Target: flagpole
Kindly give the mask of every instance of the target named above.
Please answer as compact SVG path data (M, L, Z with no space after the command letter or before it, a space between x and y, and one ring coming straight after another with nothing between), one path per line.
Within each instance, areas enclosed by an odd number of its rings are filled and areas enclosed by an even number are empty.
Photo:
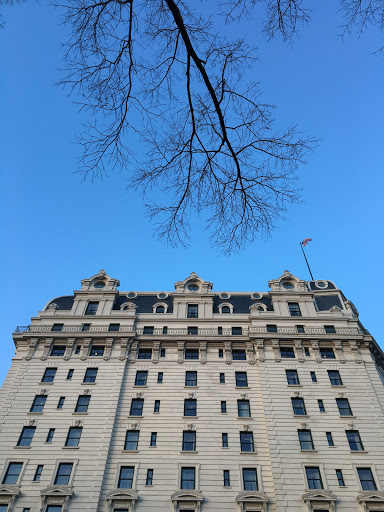
M312 279L313 280L314 280L309 264L306 256L304 250L302 242L300 242L300 245L306 262L310 275Z

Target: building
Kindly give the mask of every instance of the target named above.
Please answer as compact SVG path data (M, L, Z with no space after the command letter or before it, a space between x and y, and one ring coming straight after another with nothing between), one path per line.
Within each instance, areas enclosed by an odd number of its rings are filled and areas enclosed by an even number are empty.
M356 308L330 280L303 281L285 271L281 277L269 281L270 292L213 292L212 284L194 274L176 283L174 292L118 292L119 281L102 272L81 282L81 288L71 296L56 297L25 327L18 327L13 335L17 351L1 392L0 512L278 512L371 512L384 511L384 355L360 322Z

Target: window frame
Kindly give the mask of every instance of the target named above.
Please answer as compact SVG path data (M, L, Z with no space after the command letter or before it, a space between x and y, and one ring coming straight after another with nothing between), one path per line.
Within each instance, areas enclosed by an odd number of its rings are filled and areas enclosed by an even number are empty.
M250 418L252 417L251 413L250 400L248 399L238 399L237 402L238 418ZM246 405L248 407L241 408L242 405ZM243 413L244 412L249 413L244 415L239 413Z
M41 381L43 383L53 383L57 373L57 367L46 367L42 378ZM53 371L53 376L51 380L49 375L47 380L46 376L47 378L47 375L46 375L48 371Z
M16 458L12 458L10 459L6 459L4 465L3 471L2 471L0 479L1 485L18 485L21 480L22 477L26 467L27 461L21 461ZM19 472L15 483L5 483L5 480L8 475L8 471L11 464L21 464L21 467Z
M195 319L199 318L199 304L193 303L188 303L187 306L187 318L190 319Z
M235 361L246 361L247 359L246 349L236 349L232 348L232 360ZM237 357L234 357L235 356Z
M280 346L280 357L283 359L295 359L296 357L294 347L290 346Z
M198 372L194 370L186 370L185 375L185 387L197 387L198 377ZM192 384L188 384L188 382L192 382L192 380L188 379L192 376L187 374L194 374L195 378L196 377L194 381L196 383Z
M94 345L92 344L89 351L89 357L104 357L105 351L105 345Z
M196 447L197 441L196 431L194 430L183 430L182 439L182 451L185 452L195 452L197 451ZM191 449L188 448L189 445L191 445ZM191 440L186 438L191 437Z
M304 464L303 465L304 469L305 481L307 484L307 489L311 491L322 490L326 489L325 488L326 482L324 478L324 474L322 470L322 466L321 464L317 465L311 465L306 463ZM307 469L316 469L314 468L318 469L319 473L319 480L321 484L321 487L311 487L310 485L310 479L308 477ZM315 480L316 479L311 479L311 480Z
M16 446L21 448L21 447L25 448L31 446L33 439L34 436L36 432L36 426L23 426L22 430L18 438L18 440ZM25 431L26 432L32 432L32 436L24 436ZM27 444L22 444L20 443L27 441Z
M200 464L180 463L178 465L178 476L177 489L183 491L194 491L198 490L200 486L199 483ZM191 469L193 468L194 470L194 487L192 488L183 488L182 485L182 477L183 469Z
M158 413L160 413L160 408L161 400L155 400L154 403L154 408L153 412L157 414Z
M140 360L152 360L152 348L148 347L140 347L137 353L137 359ZM146 357L149 355L150 355L150 357Z
M130 465L126 465L125 461L124 463L119 464L117 475L116 485L116 489L125 489L132 490L134 485L135 478L136 468L134 464ZM123 481L128 481L131 479L126 478L122 479L121 477L122 475L121 474L124 468L132 468L132 475L131 486L129 487L124 487L119 484Z
M382 489L381 483L376 472L376 469L374 465L370 464L355 464L353 465L359 487L360 490L364 492L370 492L381 491ZM364 489L361 481L358 469L368 469L372 472L371 473L376 489Z
M339 370L327 370L329 380L332 386L343 386L343 382ZM336 379L335 377L331 377L331 373L333 373L337 374Z
M156 447L157 445L157 432L151 432L150 441L149 447Z
M253 432L249 430L245 430L247 431L240 431L240 437L239 435L240 441L240 452L243 453L255 453L255 446ZM243 442L242 437L246 435L249 435L252 442L248 443ZM248 445L252 447L252 449L250 450L244 450L243 447Z
M137 387L145 387L147 386L148 374L148 370L137 370L135 375L135 379L134 386ZM145 376L145 379L138 379L139 375L140 377ZM140 380L140 382L137 381Z
M222 440L222 448L229 448L229 442L228 433L223 433L221 434Z
M129 416L132 417L141 417L143 416L144 398L132 398L131 401L130 407L130 411ZM135 410L139 411L140 409L140 414L133 414L133 411L137 411ZM137 407L137 403L141 405L141 407Z
M124 442L124 446L123 451L132 452L137 452L138 450L138 446L140 438L140 430L136 429L127 429L126 432ZM137 433L137 439L134 441L128 441L131 442L136 442L136 448L126 448L128 440L128 433L134 433L132 432Z
M146 481L145 486L151 486L153 485L154 469L152 468L148 468L147 470L146 477Z
M306 411L305 401L303 397L291 397L292 408L294 416L307 416L307 409ZM302 401L302 408L304 412L302 414L295 411L294 401L300 401L298 400Z
M315 451L315 448L312 435L311 429L299 429L297 430L300 447L301 451ZM309 440L307 439L301 439L300 434L305 434L303 433L309 434ZM303 447L304 443L308 443L311 447L309 447L311 448Z
M297 317L301 317L302 315L302 313L300 308L300 304L297 302L289 302L287 303L288 307L288 311L290 315L290 316Z
M98 372L98 368L92 367L88 367L85 372L84 375L83 380L82 382L86 384L95 383L97 378ZM93 380L85 380L89 378L87 374L91 371L96 373L95 374Z
M191 348L187 347L189 348L185 348L184 353L184 360L199 360L200 353L199 348ZM195 357L196 355L197 353L197 357ZM191 357L192 356L194 357Z
M366 451L360 435L360 432L357 430L345 430L346 435L348 443L349 443L350 451L357 452L362 452ZM357 434L358 439L357 443L355 440L353 441L349 439L348 434L348 433L352 433ZM359 447L357 449L353 449L352 446L354 444Z
M245 492L259 492L260 490L258 470L259 469L255 466L249 467L251 466L242 466L241 469L241 482L242 490ZM256 489L246 489L245 481L246 483L244 472L246 471L254 471L255 477ZM247 480L247 482L253 482L253 480Z
M81 425L80 427L70 426L68 430L68 431L64 446L67 447L73 448L74 447L78 447L80 442L83 431L83 427ZM79 435L72 436L70 435L74 432L79 433Z
M36 467L36 469L33 478L32 482L39 482L44 468L44 465L40 464L39 463Z
M98 313L97 312L99 305L99 301L88 301L85 308L84 312L84 316L94 316ZM96 304L96 308L95 306Z
M186 417L196 417L197 415L197 399L191 398L186 398L184 399L184 403L183 416ZM194 407L186 407L187 404L194 404ZM194 411L194 414L186 414L187 411Z
M48 397L49 396L45 394L41 394L39 395L35 395L29 411L31 413L43 413L44 408ZM44 399L42 405L40 404L35 404L35 401L38 399ZM42 408L38 410L34 410L35 407L40 408L40 407Z
M70 486L72 483L74 478L75 472L77 466L78 460L66 460L60 459L56 461L56 463L55 468L52 475L51 485L60 486ZM64 484L57 484L56 482L58 474L59 469L61 464L72 464L72 468L69 477L68 483Z
M66 347L67 346L63 345L53 344L50 351L50 357L62 357L65 355ZM56 352L58 353L55 353Z
M298 373L299 372L295 369L287 369L285 370L286 374L287 384L291 386L300 386L300 381ZM289 373L294 374L295 378L295 382L290 382L290 380L294 380L289 377Z
M340 416L341 417L349 417L353 416L353 412L349 402L349 399L347 398L336 398L335 400L337 405ZM348 407L349 408L341 407L340 408L340 404L342 401L347 403ZM341 412L345 410L346 410L350 413L348 414L344 414Z
M131 491L136 491L137 489L137 481L140 464L141 463L133 463L126 461L122 461L117 464L116 471L114 486L115 489L119 489L118 484L119 484L119 480L120 472L122 467L134 467L134 473L132 485ZM123 489L125 488L120 488Z
M235 377L236 387L241 388L248 388L248 378L247 371L235 371ZM242 378L245 377L244 379Z

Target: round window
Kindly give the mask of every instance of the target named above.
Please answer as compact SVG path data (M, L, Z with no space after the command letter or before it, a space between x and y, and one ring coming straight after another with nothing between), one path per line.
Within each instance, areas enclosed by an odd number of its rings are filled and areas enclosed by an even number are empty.
M255 300L260 299L262 298L262 294L258 292L254 292L251 294L251 298Z
M227 293L221 293L220 296L222 299L229 299L230 297L231 296Z
M328 284L327 282L323 281L317 281L316 284L317 287L322 288L327 288Z
M136 297L136 293L134 292L129 292L128 294L127 292L127 297L132 299Z
M167 297L167 294L163 292L159 293L158 294L158 298L163 299Z
M288 289L294 289L294 284L290 281L284 281L280 284L282 284L283 288Z
M194 292L199 290L199 286L197 284L193 283L189 285L188 288L189 291L194 291Z
M105 282L101 281L99 281L95 283L94 288L100 289L105 287Z

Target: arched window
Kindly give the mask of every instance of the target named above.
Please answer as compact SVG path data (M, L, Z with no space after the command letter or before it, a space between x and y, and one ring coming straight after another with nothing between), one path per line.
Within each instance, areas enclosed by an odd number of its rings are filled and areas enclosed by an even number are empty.
M258 307L257 305L257 310L260 311L264 311L265 310L264 307L259 305Z
M223 314L227 314L231 313L230 307L228 306L222 306L221 311Z
M156 313L165 313L165 309L164 306L160 305L156 307Z

